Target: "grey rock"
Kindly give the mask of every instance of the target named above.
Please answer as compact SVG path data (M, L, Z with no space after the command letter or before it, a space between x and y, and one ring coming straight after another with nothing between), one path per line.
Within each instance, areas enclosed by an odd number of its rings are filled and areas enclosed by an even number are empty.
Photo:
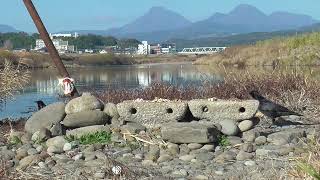
M151 160L143 160L142 163L142 165L148 167L157 165Z
M198 124L182 123L168 123L170 124L165 124L161 129L162 139L170 141L168 142L177 143L210 143L215 142L217 141L217 137L219 133L214 127L210 127L203 125Z
M245 143L241 145L241 149L242 151L250 153L254 151L255 149L253 144L251 143Z
M231 151L226 151L222 153L215 158L214 161L219 163L223 163L227 161L234 160L236 159L237 154L235 152Z
M47 151L49 153L62 153L63 151L64 144L68 142L65 140L63 136L58 136L47 140L46 144L48 148Z
M237 101L229 101L221 100L213 101L209 101L206 99L196 99L188 102L188 105L193 116L199 119L207 119L213 122L217 123L224 119L228 119L236 121L247 119L251 119L255 114L258 110L259 102L255 100Z
M253 158L253 154L252 153L244 152L246 151L241 151L237 154L236 158L239 162L240 161L251 159Z
M256 164L256 162L254 161L245 161L244 165L245 164L247 166L255 166Z
M168 142L167 151L170 155L175 156L179 154L180 152L179 146L177 144L169 143Z
M83 153L80 153L76 155L72 158L76 161L84 158Z
M172 160L172 156L165 154L163 155L162 155L158 158L157 162L160 163Z
M38 152L35 148L31 148L27 151L29 156L32 155L38 154Z
M260 133L254 130L248 130L250 131L243 132L242 137L242 139L246 142L254 142L256 138L256 137L260 136Z
M236 136L228 136L227 138L229 143L230 143L231 146L234 146L241 145L243 142L241 138Z
M62 125L61 123L56 123L58 124L54 124L51 128L50 130L52 137L65 135L65 129Z
M196 180L209 180L209 177L204 175L198 175L193 178Z
M103 132L103 131L108 133L112 132L111 131L109 126L100 125L96 125L94 126L90 126L74 129L66 132L67 137L68 136L71 136L80 137L87 134L92 134L98 132Z
M190 149L187 145L188 144L181 144L179 147L179 151L180 155L182 155L189 154L191 150Z
M61 102L56 103L52 104L51 104L47 106L39 111L33 114L26 122L25 126L25 130L29 133L33 134L34 133L42 128L46 128L49 129L55 124L57 124L61 122L65 116L65 104Z
M74 128L90 126L97 125L103 125L108 123L110 119L109 118L104 112L96 110L91 110L93 111L83 111L78 113L68 114L62 122L64 126Z
M184 169L180 169L180 170L173 171L172 173L173 177L179 178L183 177L187 177L188 176L188 172Z
M186 162L190 162L191 160L196 158L196 156L194 155L182 155L184 156L180 156L179 159Z
M16 154L15 158L19 160L23 159L24 157L28 156L28 152L26 148L21 148L16 151ZM0 153L1 155L1 151Z
M262 145L266 143L267 142L267 138L264 136L260 136L255 139L255 144L258 145Z
M31 140L32 138L32 141L40 143L40 142L44 142L45 141L51 137L51 132L46 128L41 128L41 129L33 134Z
M221 126L222 127L221 132L226 135L231 136L237 135L239 133L239 129L235 121L231 120L222 120L224 121L220 121L219 123Z
M66 113L69 114L77 113L85 111L98 110L96 109L102 110L103 106L103 105L97 98L93 96L89 93L82 93L84 94L80 97L73 99L66 105L65 110Z
M128 122L126 125L122 126L121 127L121 131L124 132L129 132L133 134L137 134L141 132L141 131L145 131L146 129L147 128L142 125L134 122Z
M111 103L106 103L104 106L104 110L102 111L106 113L106 114L112 118L118 119L120 116L118 112L117 107L115 104Z
M203 147L203 145L198 143L190 143L189 145L188 143L188 147L190 150L194 150L199 149Z
M20 171L21 170L25 170L27 168L36 164L38 164L38 161L39 163L41 159L39 155L30 155L32 156L28 156L20 160L18 166L17 165L16 170Z
M149 148L149 151L145 157L146 160L158 161L156 160L159 158L160 154L160 150L159 146L155 145L151 145Z
M211 161L214 157L214 153L213 152L209 152L207 153L200 153L196 155L196 159L200 161Z
M250 130L253 126L254 125L252 121L250 120L243 120L245 121L241 121L238 125L240 131L243 132Z
M70 143L65 143L63 147L63 151L66 151L64 152L69 151L72 149L72 144Z
M275 145L282 145L287 144L293 141L294 139L301 138L306 136L305 131L300 129L290 129L288 130L279 132L268 135L267 141L274 144Z
M1 151L0 152L0 156L1 154L0 159L1 159L5 161L7 161L11 160L15 157L15 153L13 151L4 149Z
M130 121L138 123L148 128L162 127L162 124L173 122L177 122L185 119L185 116L187 112L187 103L183 102L175 102L173 101L163 102L138 101L125 101L116 105L120 116L122 118L126 121Z
M97 179L105 179L106 174L102 172L97 172L94 174L94 178Z
M213 151L215 150L215 146L213 145L207 144L205 145L201 148L202 150Z
M38 165L40 168L45 169L47 168L47 165L43 162L39 162Z
M26 144L30 142L31 142L32 134L27 132L21 137L21 142L24 144Z

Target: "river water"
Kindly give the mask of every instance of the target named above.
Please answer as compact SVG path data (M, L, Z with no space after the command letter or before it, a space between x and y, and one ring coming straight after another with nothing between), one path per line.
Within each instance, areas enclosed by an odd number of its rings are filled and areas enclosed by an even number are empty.
M142 65L120 66L97 67L83 68L73 68L68 70L71 75L76 81L76 85L79 91L79 92L88 91L102 91L107 88L143 88L148 86L154 82L162 82L179 86L194 85L198 85L205 81L210 81L215 82L224 80L222 76L219 72L213 70L206 66L196 66L189 63L173 63L171 64L154 64ZM48 104L59 101L59 94L62 94L61 88L58 86L57 69L39 69L31 71L31 81L28 86L11 100L2 106L0 112L0 119L26 117L30 116L36 109L36 105L34 101L41 100Z

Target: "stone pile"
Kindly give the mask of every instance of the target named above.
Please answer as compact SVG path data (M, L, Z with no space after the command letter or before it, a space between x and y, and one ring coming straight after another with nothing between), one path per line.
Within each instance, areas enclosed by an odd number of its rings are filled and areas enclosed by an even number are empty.
M0 146L0 155L10 166L23 171L33 171L28 167L37 166L42 170L54 173L71 173L69 177L82 177L81 174L86 174L93 179L107 179L122 174L121 169L127 167L142 168L134 171L142 172L140 179L153 179L160 174L164 177L192 179L256 179L267 178L271 176L270 169L281 169L290 161L284 158L304 154L305 142L320 128L316 126L302 126L276 127L272 129L255 127L258 123L256 116L259 104L256 100L239 101L207 100L201 99L189 101L171 101L165 100L145 101L141 100L125 101L116 105L111 103L105 104L90 94L84 94L66 103L54 103L35 113L26 123L24 132L12 132L11 137L18 137L22 142L11 150L7 145ZM70 141L69 137L81 137L96 132L105 132L111 135L111 142L106 144L94 144L84 145L75 140ZM120 173L109 176L115 168ZM270 162L270 158L282 159L276 162ZM147 166L148 172L143 171Z

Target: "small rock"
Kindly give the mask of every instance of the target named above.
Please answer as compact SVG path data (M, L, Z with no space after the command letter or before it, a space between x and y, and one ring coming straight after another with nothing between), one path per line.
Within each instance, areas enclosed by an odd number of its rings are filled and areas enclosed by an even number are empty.
M258 145L262 145L266 143L267 142L267 138L264 136L260 136L255 139L255 144Z
M256 137L260 136L260 133L255 131L256 130L248 130L250 131L243 132L242 137L242 139L246 142L254 142L256 138Z
M193 158L194 160L196 156L194 155L182 155L184 156L180 156L179 159L186 162L190 162Z
M69 151L73 148L72 147L71 143L65 143L63 147L63 151L66 151L64 152Z
M304 137L306 136L305 131L305 130L292 129L292 130L283 131L275 133L268 135L267 141L273 143L275 145L283 145L287 144L291 142L295 139Z
M191 150L189 148L186 144L182 144L179 146L180 152L181 155L189 154Z
M188 176L188 172L184 169L179 169L181 170L174 171L173 170L172 175L177 178L186 177Z
M159 158L160 154L160 149L158 145L154 145L150 146L149 152L147 154L145 158L146 160L150 160L155 161Z
M231 146L234 146L241 145L243 142L241 138L236 136L228 136L227 138L229 143L230 143Z
M237 155L235 152L229 151L225 151L227 152L224 152L216 157L214 160L216 161L214 162L223 163L227 161L234 160L235 160Z
M224 174L225 171L224 168L218 168L215 172L216 175L220 175L220 176Z
M242 151L240 151L236 157L237 160L240 161L251 159L253 158L253 154L251 153L246 152Z
M26 132L21 138L22 143L25 144L29 143L31 141L32 135L31 133Z
M19 160L23 159L23 158L28 156L28 153L26 149L25 148L21 148L16 151L16 155L15 158Z
M202 161L211 161L214 157L214 153L213 152L209 152L207 153L200 153L196 155L196 159Z
M61 123L57 123L53 125L50 129L50 130L52 137L61 136L65 134L65 129L62 125Z
M128 122L127 124L121 127L121 131L126 133L129 132L133 134L138 134L142 131L145 131L146 129L147 128L142 125L134 122Z
M32 148L28 149L28 154L29 156L32 155L38 154L38 152L35 148Z
M201 148L202 150L213 151L215 150L215 147L216 146L207 144L205 145Z
M38 145L36 148L36 149L38 153L42 152L44 148L43 147L42 145Z
M255 166L256 164L256 162L254 161L246 161L244 164L247 166Z
M31 138L33 142L35 142L40 143L45 141L51 137L51 132L46 128L40 128L40 130L35 132L32 136L32 138Z
M252 143L245 143L241 145L241 149L242 151L250 153L254 151L254 147Z
M168 142L167 151L167 152L173 156L175 156L179 154L180 153L179 146L177 144L169 143Z
M67 142L63 136L58 136L47 140L46 144L48 148L47 151L49 153L62 153L63 151L64 144L67 143Z
M224 121L220 121L219 123L221 126L222 127L221 132L226 135L231 136L237 135L239 133L239 129L235 122L236 121L230 120L222 120Z
M116 119L120 117L120 116L117 109L116 105L112 103L106 103L104 106L104 110L102 111L112 118L116 118Z
M189 145L188 143L188 148L191 150L201 149L200 148L204 146L202 144L194 143L190 143Z
M40 168L45 169L47 168L47 165L43 162L39 162L38 165Z
M83 153L80 153L78 154L72 158L76 161L82 159L83 159L84 155L83 157Z
M245 120L241 122L238 124L238 126L240 131L243 132L250 130L253 126L254 125L252 121L250 120Z
M28 156L24 158L19 161L19 165L16 168L16 170L22 170L26 169L26 168L38 163L40 160L40 156L38 155L30 155L32 156Z
M165 154L163 155L162 155L158 158L157 162L160 163L172 160L172 157L170 155Z

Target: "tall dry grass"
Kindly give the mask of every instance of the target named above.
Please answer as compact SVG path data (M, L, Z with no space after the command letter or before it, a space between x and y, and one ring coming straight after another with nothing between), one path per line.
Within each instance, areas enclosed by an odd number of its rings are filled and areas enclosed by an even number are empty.
M230 65L237 66L273 66L284 65L288 66L299 65L320 65L320 31L315 33L310 33L291 37L287 38L275 38L270 40L260 41L253 45L236 46L228 48L223 52L216 54L208 56L201 57L197 60L196 64L201 64L222 65L226 66Z
M3 68L0 68L0 104L4 103L8 98L12 98L15 93L17 93L25 87L29 81L30 77L30 73L26 70L19 66L14 66L11 61L6 60L3 65Z

